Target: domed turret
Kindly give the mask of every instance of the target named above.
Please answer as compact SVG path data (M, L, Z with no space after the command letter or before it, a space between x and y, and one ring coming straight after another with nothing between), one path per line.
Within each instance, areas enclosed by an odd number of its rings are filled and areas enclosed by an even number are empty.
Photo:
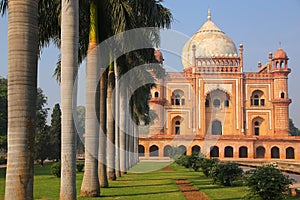
M283 49L279 48L274 54L274 57L272 58L277 59L287 59L288 58L286 53Z
M229 56L233 57L237 56L237 49L233 41L222 31L214 24L211 20L210 10L208 10L208 19L203 25L185 45L182 52L182 60L184 68L185 69L193 66L193 49L195 52L195 56L198 58L208 58L222 56L229 57Z

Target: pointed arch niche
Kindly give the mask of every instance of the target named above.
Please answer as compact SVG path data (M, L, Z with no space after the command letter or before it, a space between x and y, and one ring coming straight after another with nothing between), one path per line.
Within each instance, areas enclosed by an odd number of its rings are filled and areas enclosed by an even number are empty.
M179 135L183 134L184 126L183 121L184 123L184 118L180 116L177 116L173 118L172 121L172 134Z

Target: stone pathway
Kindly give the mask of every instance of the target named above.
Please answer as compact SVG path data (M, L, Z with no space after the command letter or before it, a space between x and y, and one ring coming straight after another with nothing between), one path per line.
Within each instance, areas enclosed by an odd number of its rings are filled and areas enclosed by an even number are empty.
M187 200L210 200L206 194L200 191L186 179L178 179L174 181L176 183L178 187L184 195Z

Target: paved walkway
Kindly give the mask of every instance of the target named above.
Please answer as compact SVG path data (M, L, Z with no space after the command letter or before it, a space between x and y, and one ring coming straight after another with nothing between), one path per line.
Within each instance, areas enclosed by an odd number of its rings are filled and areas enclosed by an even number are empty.
M176 183L178 187L184 195L186 199L187 200L210 200L206 194L202 192L188 181L187 179L178 179L174 181Z

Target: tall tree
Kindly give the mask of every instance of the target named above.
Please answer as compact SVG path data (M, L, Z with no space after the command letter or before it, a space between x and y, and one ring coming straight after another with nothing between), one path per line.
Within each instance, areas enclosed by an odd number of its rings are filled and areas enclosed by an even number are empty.
M34 138L35 110L37 83L37 66L38 44L38 21L37 17L38 9L38 0L15 0L8 2L8 155L8 161L6 177L5 194L5 199L11 199L15 200L24 199L33 199L33 172L34 150Z
M289 119L289 130L290 128L289 132L290 130L290 135L295 136L300 136L300 131L294 124L293 120L291 119Z
M60 106L58 103L54 105L51 116L51 124L49 132L50 140L49 138L50 144L51 154L49 155L49 159L54 159L57 161L61 160L61 111Z
M107 116L106 114L107 120L107 158L108 176L109 180L116 180L115 161L115 119L114 121L115 113L115 102L113 98L113 90L115 86L115 82L114 69L115 61L113 58L112 52L110 55L110 65L108 69L108 75L107 96Z
M42 166L44 162L44 161L49 155L50 142L49 141L49 135L48 130L49 132L49 127L47 124L47 120L48 112L49 108L44 108L47 104L47 97L43 94L43 90L40 88L38 88L37 91L36 112L35 131L36 131L35 140L35 160L39 161Z
M97 108L96 104L99 104L98 98L97 81L100 73L99 66L97 62L97 49L98 34L97 21L97 1L91 1L90 6L90 24L89 45L87 57L86 74L86 102L85 141L85 167L83 179L81 189L81 195L84 196L95 197L100 195L100 187L98 177L98 164L97 160L98 152L99 144L98 146L99 138L99 127L97 115L98 115L99 111Z
M107 161L106 156L106 147L107 137L106 132L107 134L106 123L106 91L107 93L106 86L106 77L107 73L103 73L101 77L100 78L99 88L100 92L100 102L99 111L100 109L99 118L100 122L99 133L99 139L98 166L98 174L99 178L100 186L105 188L108 187L107 167L106 165Z
M77 97L77 83L76 81L78 69L78 44L79 22L78 0L62 0L61 19L61 90L61 97L62 119L61 162L61 172L60 199L65 200L72 200L76 199L76 133L73 116L73 109L76 109Z
M0 78L0 151L7 151L7 79L3 78Z

